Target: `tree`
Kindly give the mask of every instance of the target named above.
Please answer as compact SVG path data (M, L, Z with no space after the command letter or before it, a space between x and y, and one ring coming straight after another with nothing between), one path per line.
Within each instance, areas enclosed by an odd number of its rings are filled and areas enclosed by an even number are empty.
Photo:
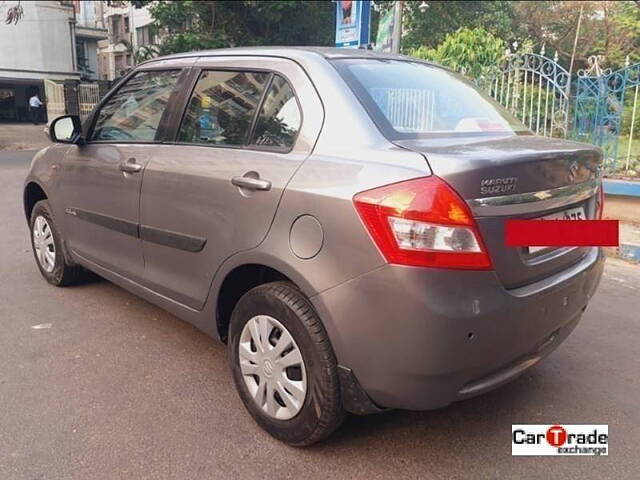
M137 64L153 58L157 56L159 52L159 48L155 45L146 45L136 48L129 40L123 39L116 45L123 45L126 49L127 53L131 55L134 61L134 64Z
M539 47L543 44L558 52L561 64L568 66L571 56L580 9L583 8L583 13L576 56L576 64L578 68L585 68L589 56L599 54L605 57L606 66L617 68L622 66L627 55L636 61L640 59L640 4L629 1L588 1L584 2L562 1L516 2L516 17L522 36L533 39Z
M153 2L149 6L156 30L160 38L160 53L164 54L201 49L240 46L263 45L327 45L332 43L333 37L335 5L330 2L316 1L246 1L186 1L163 1Z
M486 31L506 41L513 41L517 36L517 30L514 25L515 15L514 2L504 1L406 1L403 13L403 27L402 50L407 52L419 47L435 48L442 43L447 35L455 32L461 28L482 28ZM377 0L375 4L376 9L383 13L393 7L394 2Z
M477 79L490 76L500 63L505 53L505 41L481 28L470 29L462 28L454 33L447 35L442 43L435 48L420 47L410 51L410 55L419 58L435 61L454 70L464 73L472 78Z

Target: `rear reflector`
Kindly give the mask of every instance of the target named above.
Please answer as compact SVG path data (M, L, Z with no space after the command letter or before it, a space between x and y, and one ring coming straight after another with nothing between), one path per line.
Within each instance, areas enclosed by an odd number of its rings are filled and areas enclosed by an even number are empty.
M505 242L507 246L515 247L528 246L618 246L619 241L618 226L618 220L507 220L505 232Z
M393 184L360 193L354 197L354 204L361 219L378 248L389 263L404 265L445 268L487 270L492 268L490 259L471 213L463 199L446 183L438 177L430 176Z

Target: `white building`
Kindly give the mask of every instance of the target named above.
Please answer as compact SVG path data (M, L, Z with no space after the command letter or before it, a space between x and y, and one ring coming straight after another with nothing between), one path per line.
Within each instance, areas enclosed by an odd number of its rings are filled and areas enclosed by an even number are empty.
M74 0L74 6L76 23L75 25L76 59L77 65L83 79L95 80L99 78L98 51L98 41L107 38L107 30L104 23L104 5L102 1L88 1Z
M36 92L44 99L44 79L58 81L81 78L76 63L74 28L74 10L72 2L46 1L20 2L24 12L22 19L15 25L0 24L0 120L23 121L28 120L28 98ZM4 8L0 13L4 18Z
M151 26L152 20L148 7L136 8L129 2L121 2L120 4L104 5L104 18L108 31L108 39L98 42L100 67L99 76L100 80L113 80L122 76L135 65L135 57L140 48L155 43L154 35Z
M28 98L36 93L45 101L45 81L61 83L67 80L98 79L97 44L99 39L106 38L107 33L102 22L102 1L96 0L84 1L38 0L19 2L23 9L23 15L17 24L0 24L0 121L26 121L28 117ZM7 8L13 5L13 1L0 2L0 16L3 20Z

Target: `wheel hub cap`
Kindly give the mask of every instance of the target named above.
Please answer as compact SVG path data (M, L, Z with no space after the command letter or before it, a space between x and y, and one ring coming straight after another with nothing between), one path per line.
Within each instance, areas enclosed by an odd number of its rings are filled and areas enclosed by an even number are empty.
M305 401L307 388L306 371L301 352L289 331L275 318L265 315L260 315L252 318L246 323L241 333L238 348L239 363L244 382L255 403L270 417L282 420L291 419L299 413Z
M273 374L273 367L272 363L268 360L265 360L264 363L263 370L264 374L268 377L271 377Z
M33 235L33 243L37 260L43 270L48 273L52 272L55 266L55 261L56 255L55 244L52 231L46 219L42 216L38 216L34 223L32 235Z

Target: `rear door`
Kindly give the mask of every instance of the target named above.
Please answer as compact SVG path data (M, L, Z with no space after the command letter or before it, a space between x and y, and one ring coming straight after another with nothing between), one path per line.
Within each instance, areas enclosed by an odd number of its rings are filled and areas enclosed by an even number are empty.
M184 92L184 114L175 118L175 139L159 147L146 167L140 205L140 227L145 263L145 282L156 291L192 308L199 309L204 305L214 274L223 261L235 253L255 247L266 237L284 188L296 170L311 152L323 121L322 105L312 84L300 66L290 60L274 58L213 57L200 59L191 73L192 87Z
M85 144L70 146L62 166L60 179L65 208L64 224L68 244L75 253L93 262L131 278L140 278L144 266L138 232L140 192L144 170L156 147L167 105L181 73L181 69L137 72L106 100L94 115L95 121Z

